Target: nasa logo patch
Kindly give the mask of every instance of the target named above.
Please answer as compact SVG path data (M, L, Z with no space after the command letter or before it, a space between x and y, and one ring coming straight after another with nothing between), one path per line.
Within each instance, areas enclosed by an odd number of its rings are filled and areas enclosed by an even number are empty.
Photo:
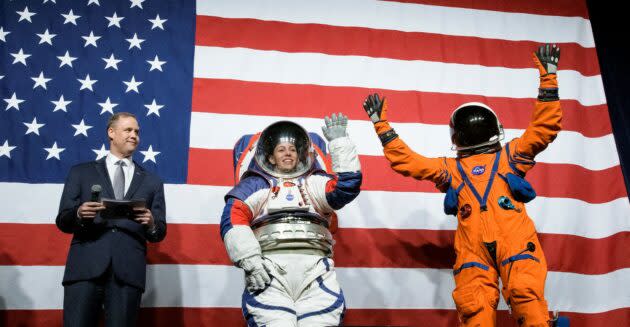
M482 175L485 171L485 165L481 166L476 166L472 169L471 173L474 175Z

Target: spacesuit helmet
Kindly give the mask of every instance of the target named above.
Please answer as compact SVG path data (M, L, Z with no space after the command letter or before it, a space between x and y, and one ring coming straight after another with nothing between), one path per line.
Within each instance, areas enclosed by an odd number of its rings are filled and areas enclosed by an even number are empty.
M269 175L281 178L294 178L302 175L311 169L314 161L314 151L308 134L304 128L297 124L289 121L280 121L270 125L263 130L258 141L254 158L258 166ZM297 164L289 171L279 169L277 165L272 162L275 148L281 143L289 143L293 145L297 153Z
M500 142L504 137L503 128L497 116L492 109L483 103L475 102L470 102L462 105L455 109L452 114L449 123L451 139L453 145L451 149L460 152L467 152L473 151L481 153L485 149L493 148L500 146Z

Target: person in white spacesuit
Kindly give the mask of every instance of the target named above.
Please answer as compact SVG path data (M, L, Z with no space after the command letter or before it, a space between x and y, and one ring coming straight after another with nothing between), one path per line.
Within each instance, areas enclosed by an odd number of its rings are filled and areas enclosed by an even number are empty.
M329 174L318 168L312 143L307 132L299 125L289 121L280 121L269 126L261 133L256 145L253 162L238 184L225 196L226 203L221 220L221 234L228 254L233 263L244 270L246 287L242 297L242 308L244 316L249 326L329 326L341 324L345 308L345 300L337 280L332 258L334 241L330 229L334 225L335 211L353 200L359 194L362 177L358 155L355 147L346 133L347 116L331 114L331 118L326 117L322 131L328 142L334 174Z

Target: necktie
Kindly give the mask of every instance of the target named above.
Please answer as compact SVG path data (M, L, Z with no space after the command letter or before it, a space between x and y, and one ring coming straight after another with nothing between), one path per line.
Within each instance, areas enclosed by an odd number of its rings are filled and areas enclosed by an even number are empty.
M126 165L124 161L120 160L114 164L117 166L115 173L114 174L113 186L116 200L120 200L124 198L125 182L125 178L123 170L123 167Z

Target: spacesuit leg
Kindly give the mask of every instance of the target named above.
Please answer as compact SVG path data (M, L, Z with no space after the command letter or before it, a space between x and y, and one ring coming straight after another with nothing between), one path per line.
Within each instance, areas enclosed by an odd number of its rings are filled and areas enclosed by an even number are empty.
M341 325L345 311L345 299L337 279L333 261L328 258L322 258L307 275L302 293L296 303L296 308L298 315L298 326L302 327L309 326L337 326Z
M252 293L247 290L245 290L242 296L242 308L243 314L248 326L288 327L297 327L297 316L294 301L285 287L286 283L281 280L283 277L276 273L271 275L272 280L270 285L264 290Z
M502 266L502 276L505 276L503 281L506 286L503 290L504 299L510 304L512 310L512 314L520 326L535 327L545 327L549 326L550 317L547 303L544 297L544 288L547 271L545 257L539 244L536 239L536 249L533 253L527 252L525 256L522 255L511 260L519 259L511 262L512 268L509 274L509 280L506 280L510 264L509 260L504 260Z
M452 294L454 301L456 305L461 326L473 327L471 326L491 327L496 325L496 310L499 298L498 275L494 267L479 260L464 260L457 263L454 273L456 287Z

